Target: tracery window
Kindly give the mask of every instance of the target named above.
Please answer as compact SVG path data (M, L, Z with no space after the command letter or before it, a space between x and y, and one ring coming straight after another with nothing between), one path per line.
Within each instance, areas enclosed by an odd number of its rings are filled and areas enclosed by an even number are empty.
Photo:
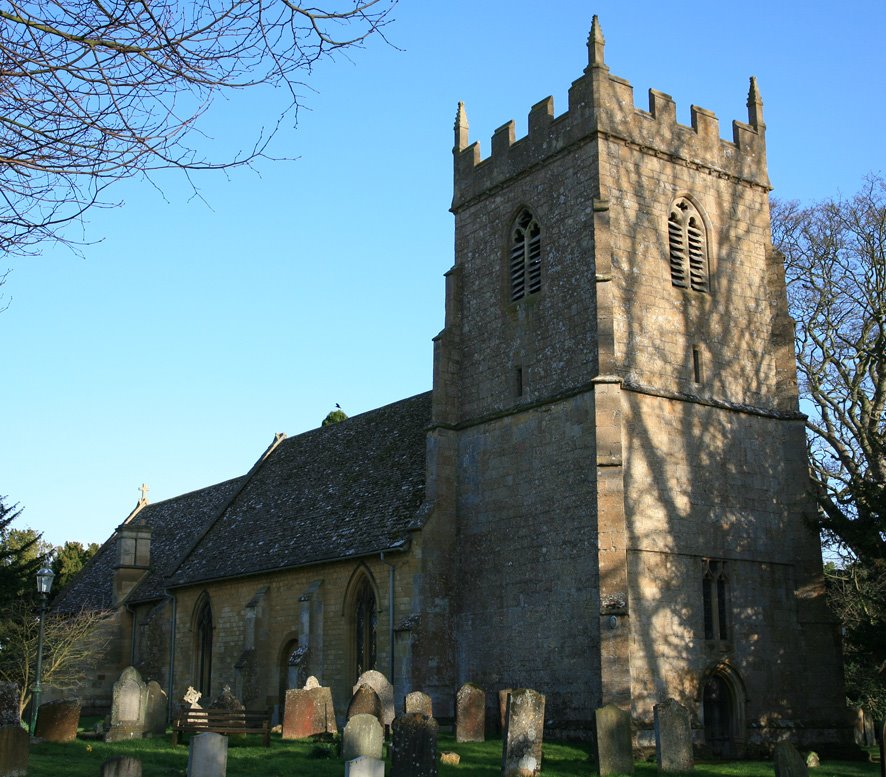
M541 290L541 252L540 229L537 221L528 209L523 209L518 216L511 233L511 243L509 264L511 301L516 301Z
M354 634L355 640L356 674L357 678L364 672L375 668L376 662L376 638L377 616L375 594L368 580L364 579L361 583L356 595L354 611Z
M197 688L205 698L209 698L211 691L212 652L213 621L210 602L207 596L200 604L196 620L196 675Z
M687 198L680 198L672 206L668 222L669 257L672 285L683 288L689 288L695 291L709 292L709 272L708 249L704 222L695 206Z
M721 560L705 559L703 563L703 602L705 639L725 641L729 639L729 594L728 579L726 573L726 562Z

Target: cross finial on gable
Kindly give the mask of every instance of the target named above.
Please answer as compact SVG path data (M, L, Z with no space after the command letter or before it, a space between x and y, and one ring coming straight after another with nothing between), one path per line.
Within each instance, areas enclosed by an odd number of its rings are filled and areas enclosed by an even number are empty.
M141 492L141 497L140 501L147 502L147 493L149 490L149 488L144 482L138 490Z

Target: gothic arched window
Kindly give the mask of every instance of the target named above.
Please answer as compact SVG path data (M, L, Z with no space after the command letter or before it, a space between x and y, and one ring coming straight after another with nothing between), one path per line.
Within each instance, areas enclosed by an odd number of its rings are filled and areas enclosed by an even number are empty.
M360 584L355 598L354 611L354 637L356 677L369 670L375 668L376 660L376 638L377 616L375 595L373 589L368 580L364 579Z
M212 613L209 598L205 597L199 606L195 622L196 628L196 640L195 644L196 652L196 676L197 688L206 700L210 697L211 689L212 651L213 628Z
M512 229L509 265L511 301L515 301L541 290L541 256L540 227L530 211L524 208L518 216Z
M668 221L669 259L672 285L702 292L709 292L708 249L704 222L696 207L687 198L680 198L672 206Z
M705 639L724 641L729 640L728 607L728 580L726 574L725 561L705 559L703 574L703 602Z

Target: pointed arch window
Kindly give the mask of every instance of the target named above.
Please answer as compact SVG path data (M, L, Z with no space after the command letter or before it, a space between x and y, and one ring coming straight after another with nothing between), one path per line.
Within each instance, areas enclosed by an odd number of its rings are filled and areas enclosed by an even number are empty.
M213 629L213 623L211 605L207 596L199 606L196 621L196 663L196 676L197 688L207 700L211 693L212 651Z
M357 678L364 672L375 668L376 662L376 640L377 618L376 600L374 591L368 580L364 579L360 584L355 599L354 611L355 667Z
M687 198L680 198L672 206L668 221L669 259L672 285L701 292L709 292L709 269L707 237L703 219L695 206Z
M511 233L511 242L509 262L510 288L511 301L517 301L528 295L537 293L541 288L541 245L539 224L528 209L523 209L518 216Z
M726 562L721 560L705 559L703 570L703 603L705 640L727 641L729 637L729 589L726 571Z

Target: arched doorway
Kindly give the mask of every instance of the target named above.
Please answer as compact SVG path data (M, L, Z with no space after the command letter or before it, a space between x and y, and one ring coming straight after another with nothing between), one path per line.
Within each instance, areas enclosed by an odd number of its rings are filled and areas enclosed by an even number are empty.
M303 688L307 680L307 646L300 645L298 639L292 639L285 644L281 654L279 674L279 710L285 710L285 696L287 690L295 688Z
M727 664L722 664L707 673L702 688L702 713L704 728L705 742L715 757L722 758L737 758L743 756L745 740L745 696L743 683L735 670Z
M376 636L377 620L376 599L374 591L368 579L364 578L357 589L354 608L354 633L355 679L364 672L375 668L376 662Z

